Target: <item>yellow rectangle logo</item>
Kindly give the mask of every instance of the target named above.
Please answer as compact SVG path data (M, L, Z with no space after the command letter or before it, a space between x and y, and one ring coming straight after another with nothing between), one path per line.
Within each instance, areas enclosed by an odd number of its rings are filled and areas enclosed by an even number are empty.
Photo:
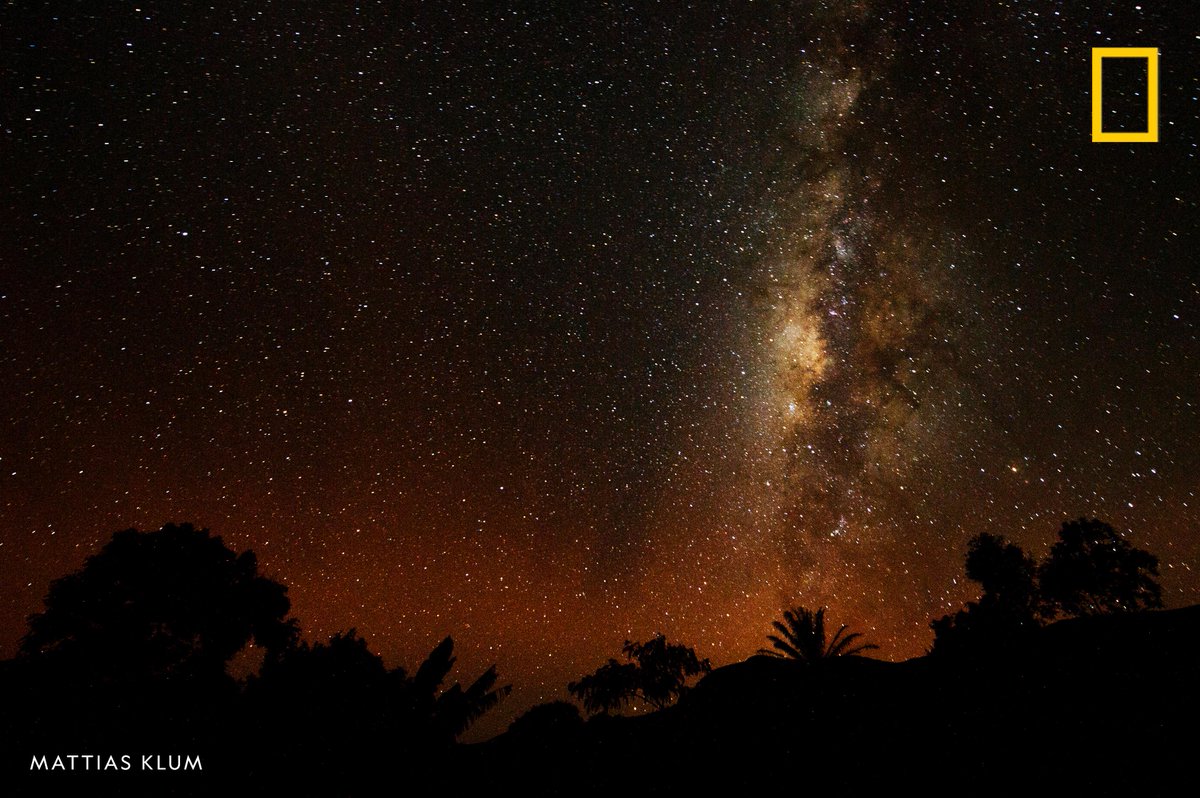
M1096 47L1092 49L1091 74L1092 142L1158 142L1158 49L1139 47ZM1105 58L1141 58L1147 60L1147 122L1145 131L1104 132L1103 127L1103 74L1102 63Z

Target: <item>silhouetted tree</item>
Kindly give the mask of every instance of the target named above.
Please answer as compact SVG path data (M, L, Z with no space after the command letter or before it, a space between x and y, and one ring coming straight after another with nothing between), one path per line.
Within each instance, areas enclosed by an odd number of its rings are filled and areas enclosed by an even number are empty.
M380 657L369 650L366 640L358 636L354 628L344 632L335 633L327 642L309 643L305 641L298 642L264 662L261 673L250 680L253 690L271 689L286 697L305 694L310 702L332 696L344 708L354 707L357 702L346 700L348 691L359 694L365 699L370 693L382 690L389 677L399 685L407 679L402 667L389 672Z
M333 636L328 642L299 642L264 664L260 676L251 680L246 691L248 720L253 726L248 737L257 752L270 745L270 761L278 773L318 773L329 779L396 777L397 771L419 780L443 766L458 735L509 692L509 686L495 688L496 672L492 667L465 689L457 684L441 689L455 662L451 637L443 640L411 675L402 667L388 668L353 629Z
M511 685L496 687L498 676L495 665L491 666L465 689L457 682L439 695L438 691L456 660L453 654L453 640L448 635L429 655L406 686L411 696L412 705L423 715L428 717L436 733L452 742L476 720L500 702L511 690Z
M261 676L251 685L256 692L279 697L284 703L299 695L307 696L308 711L325 715L323 725L339 725L338 718L374 728L373 734L400 738L413 745L448 745L511 691L511 685L496 687L498 675L493 665L465 688L456 682L445 690L441 689L456 660L451 636L440 642L411 677L402 666L388 670L380 657L369 650L365 641L352 630L334 635L328 643L298 643L264 665Z
M260 674L251 677L246 690L247 714L256 727L250 737L260 748L267 740L276 747L272 759L292 770L301 768L334 772L354 762L358 756L371 757L384 739L394 744L403 731L396 695L406 679L402 669L390 673L379 656L369 650L366 641L353 630L333 635L327 642L298 642L264 661Z
M932 621L935 653L965 647L1009 645L1054 616L1095 615L1162 607L1156 556L1132 546L1103 521L1082 518L1064 522L1046 560L1039 566L1017 546L996 535L980 534L970 541L966 562L967 576L981 584L983 591L978 602L969 602L961 611Z
M633 663L621 663L611 658L607 663L599 668L594 673L568 684L568 691L580 699L588 712L606 712L620 709L639 694L640 675L638 665Z
M186 747L190 750L208 750L228 739L240 698L238 683L227 671L228 662L252 640L272 652L285 648L296 638L296 626L285 619L290 607L284 586L260 575L253 552L236 553L207 531L187 524L170 524L152 532L119 531L77 571L51 582L42 612L32 616L10 673L21 699L3 702L18 739L31 747L70 738L81 747L100 745Z
M660 634L646 643L626 641L621 652L630 662L622 663L612 659L591 674L567 685L569 692L579 698L588 712L605 712L618 710L636 698L661 710L687 691L687 679L711 671L709 659L699 659L692 648L679 644L668 644L664 635Z
M1014 615L1032 619L1039 614L1039 601L1035 562L1018 545L1011 543L1002 536L984 533L975 537L970 541L966 557L965 568L967 577L981 584L983 592L980 603L997 605Z
M158 531L143 533L130 529L116 533L100 552L88 558L81 570L52 582L43 611L29 618L29 629L21 643L21 656L54 660L57 665L77 666L97 678L130 682L161 679L224 678L226 663L252 639L276 651L296 638L295 624L284 620L290 606L284 586L258 574L256 557L250 550L237 555L206 529L197 530L191 524L167 524Z
M1067 615L1093 615L1133 611L1162 606L1161 589L1156 579L1158 575L1158 559L1154 555L1133 546L1105 522L1081 518L1063 523L1059 537L1039 571L1041 591L1044 598L1053 609Z
M1009 643L1039 626L1042 604L1038 591L1036 563L1018 546L997 535L983 533L976 536L969 542L966 563L967 576L981 585L983 593L977 602L968 602L964 609L933 621L930 626L935 631L934 651L940 653L947 650Z
M824 617L825 607L814 612L802 606L784 611L782 621L775 621L771 624L780 634L767 636L774 648L758 650L762 654L810 662L834 657L858 654L865 651L878 649L878 645L856 642L862 638L862 633L847 633L849 626L842 624L831 639L827 641Z

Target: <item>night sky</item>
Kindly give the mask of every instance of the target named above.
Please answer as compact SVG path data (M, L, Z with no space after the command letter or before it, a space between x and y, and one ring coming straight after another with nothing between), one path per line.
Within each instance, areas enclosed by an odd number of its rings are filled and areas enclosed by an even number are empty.
M455 635L462 679L494 662L515 688L493 725L536 702L565 696L565 684L619 653L622 642L664 632L722 665L754 654L786 605L824 606L897 660L926 651L930 621L976 596L962 572L966 541L979 531L1004 534L1041 557L1064 519L1097 515L1158 556L1167 606L1200 602L1200 12L1182 2L800 2L458 6L448 3L9 3L0 14L0 656L10 656L52 579L75 569L118 529L188 520L258 554L264 572L284 582L309 639L356 626L388 663L412 666L445 634ZM1161 141L1155 145L1090 142L1090 47L1159 47ZM1144 109L1144 71L1114 64L1106 100L1113 130Z

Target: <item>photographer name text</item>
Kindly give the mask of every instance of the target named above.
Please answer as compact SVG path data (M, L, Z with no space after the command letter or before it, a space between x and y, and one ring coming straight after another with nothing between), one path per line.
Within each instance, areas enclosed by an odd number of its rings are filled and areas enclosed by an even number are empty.
M36 755L31 758L30 771L90 771L94 772L113 771L202 771L200 755L169 754L80 754Z

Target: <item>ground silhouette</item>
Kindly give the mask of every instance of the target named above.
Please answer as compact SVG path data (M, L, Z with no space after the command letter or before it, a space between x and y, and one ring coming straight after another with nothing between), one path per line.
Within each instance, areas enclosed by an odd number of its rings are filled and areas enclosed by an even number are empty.
M924 795L1099 794L1158 793L1191 763L1200 700L1200 607L1157 611L1156 560L1113 537L1101 522L1069 523L1042 567L999 536L978 536L968 552L967 572L984 590L975 607L993 607L1030 622L1001 646L943 646L930 655L895 664L857 656L860 639L841 630L826 641L823 610L781 625L813 652L802 659L760 655L714 670L689 647L659 637L624 646L625 663L613 660L571 687L594 716L585 721L574 704L560 701L533 707L491 742L457 743L464 729L508 694L493 667L466 683L452 683L454 642L446 636L414 670L388 666L353 629L312 643L289 617L285 587L261 575L251 552L235 553L206 531L175 524L150 533L120 532L78 572L54 582L16 658L0 663L0 730L10 794L80 791L90 794L206 795L254 791L295 795L367 795L381 789L416 795L516 792L523 795L607 795L631 789L657 794L710 794L714 789L879 791L916 790ZM37 756L145 754L198 756L205 769L162 782L163 773L30 772ZM263 648L262 669L243 681L228 675L227 663L251 642ZM633 700L658 710L633 716L611 714ZM969 608L952 625L986 617Z
M550 750L513 732L461 751L468 772L486 774L487 783L515 785L523 795L610 795L635 783L641 791L671 795L709 794L719 784L722 790L797 789L863 794L910 789L922 795L1010 795L1017 794L1114 795L1166 793L1172 774L1188 776L1200 695L1194 674L1200 669L1200 606L1182 609L1069 619L1033 629L1021 644L983 656L965 649L894 663L849 655L808 663L763 655L713 670L674 706L643 717L598 716L574 728L560 728Z

